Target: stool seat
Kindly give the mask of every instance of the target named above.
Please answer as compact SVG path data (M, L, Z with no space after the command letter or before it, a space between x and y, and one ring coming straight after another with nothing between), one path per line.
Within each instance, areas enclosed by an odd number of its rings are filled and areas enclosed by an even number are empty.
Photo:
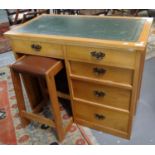
M18 61L15 62L12 66L12 67L15 71L23 73L27 73L37 75L43 75L41 76L45 75L46 71L48 70L58 62L60 61L55 59L44 57L36 56L26 56L24 57Z

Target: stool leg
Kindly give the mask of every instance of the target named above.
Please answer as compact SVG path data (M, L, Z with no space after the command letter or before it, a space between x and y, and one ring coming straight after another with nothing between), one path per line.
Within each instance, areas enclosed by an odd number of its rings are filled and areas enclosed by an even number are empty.
M28 125L30 121L22 117L22 111L26 111L26 109L24 99L22 88L20 77L19 73L15 72L11 67L10 69L13 83L16 96L17 103L19 111L19 113L21 120L22 124L24 127Z
M64 133L62 121L61 116L60 108L57 96L57 94L55 82L54 75L47 74L46 77L48 90L51 103L52 111L54 115L54 118L56 129L58 136L59 141L62 141L64 138Z

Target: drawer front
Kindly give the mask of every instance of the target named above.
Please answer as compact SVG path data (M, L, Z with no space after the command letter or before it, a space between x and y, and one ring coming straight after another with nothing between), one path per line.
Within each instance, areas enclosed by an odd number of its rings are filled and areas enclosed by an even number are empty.
M12 44L13 50L14 51L20 53L30 54L34 55L38 55L52 57L59 58L63 58L63 51L61 45L54 44L50 43L44 43L42 42L22 40L23 41L17 40L13 40Z
M95 84L93 83L85 82L77 80L72 80L73 89L73 93L75 98L84 99L82 100L90 101L101 104L114 107L123 109L128 110L129 110L131 94L131 92L130 90L122 89L114 87L110 87L108 86Z
M128 129L129 115L128 113L125 113L105 108L92 105L91 105L84 103L74 101L75 116L80 119L85 120L89 122L94 123L94 127L95 125L99 125L102 126L106 128L110 128L118 130L125 132L127 132Z
M101 65L96 65L88 63L78 62L74 61L70 61L71 73L72 74L80 76L83 76L93 78L99 80L106 80L121 83L125 84L129 84L132 85L133 77L133 71L128 69L119 68L113 67L109 67Z
M70 60L78 60L84 62L88 62L98 64L104 64L110 66L115 66L125 68L129 68L133 69L135 65L135 58L136 54L135 52L121 51L106 49L88 48L87 47L69 46L67 46L67 58Z

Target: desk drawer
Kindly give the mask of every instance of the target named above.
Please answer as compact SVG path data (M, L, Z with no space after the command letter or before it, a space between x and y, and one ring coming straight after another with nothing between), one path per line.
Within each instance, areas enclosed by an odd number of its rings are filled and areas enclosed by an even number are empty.
M118 68L114 67L110 67L101 65L96 65L88 63L78 62L74 61L70 61L71 73L72 74L84 77L84 76L87 77L93 78L97 80L106 80L120 83L132 85L133 77L133 71L128 69Z
M104 105L110 106L127 110L129 110L130 100L131 96L131 92L130 90L122 89L119 88L102 85L97 84L89 82L87 82L76 80L72 80L73 89L74 97L77 98L87 100L85 101L90 101Z
M39 42L35 41L19 40L13 40L12 44L13 50L14 51L20 53L30 54L34 55L38 55L51 57L58 58L63 58L63 51L61 45L54 44L50 43Z
M110 109L101 107L88 104L80 102L74 101L74 103L75 115L77 119L85 120L89 122L94 124L94 126L97 125L107 128L109 128L119 130L123 132L127 132L128 129L129 115L130 114L122 112Z
M72 46L67 46L67 58L70 60L77 60L83 62L87 62L97 64L104 64L110 66L115 66L124 68L128 68L133 69L135 65L135 52L122 51L116 50L105 49L93 48L84 47Z

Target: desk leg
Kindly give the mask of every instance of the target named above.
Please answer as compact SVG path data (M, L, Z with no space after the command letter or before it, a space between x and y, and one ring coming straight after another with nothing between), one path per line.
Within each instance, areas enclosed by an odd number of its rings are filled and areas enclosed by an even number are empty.
M138 86L137 91L137 95L135 107L135 110L134 114L136 115L136 113L138 102L140 98L141 87L142 81L143 72L144 68L145 58L145 53L142 53L140 58L140 62L139 73L138 85L137 88Z

